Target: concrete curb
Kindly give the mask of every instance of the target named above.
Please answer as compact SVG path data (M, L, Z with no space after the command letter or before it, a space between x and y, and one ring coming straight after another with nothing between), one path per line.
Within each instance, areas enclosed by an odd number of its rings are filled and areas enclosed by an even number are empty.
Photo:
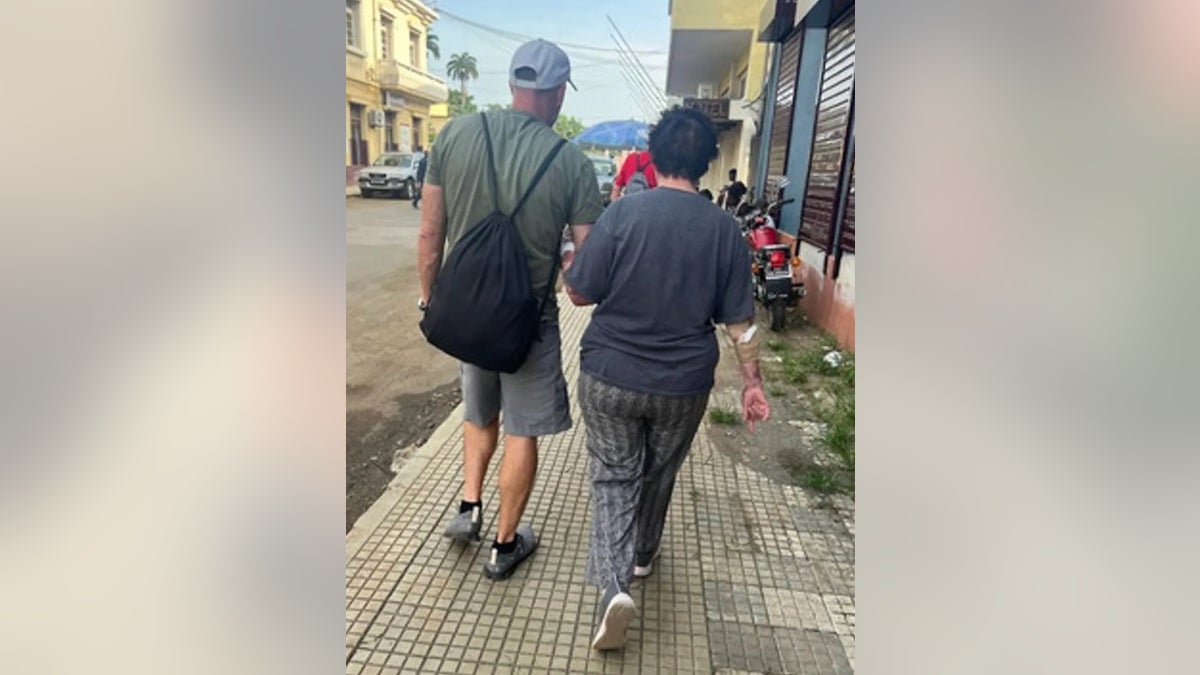
M347 559L354 557L366 542L370 534L374 532L399 501L406 496L408 490L429 463L436 452L447 444L461 429L464 410L461 402L451 412L426 442L404 461L403 465L386 489L356 521L346 536Z

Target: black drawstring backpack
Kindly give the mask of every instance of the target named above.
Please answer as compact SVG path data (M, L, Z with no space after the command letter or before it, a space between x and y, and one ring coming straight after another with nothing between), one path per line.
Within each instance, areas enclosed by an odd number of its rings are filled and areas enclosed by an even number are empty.
M512 374L520 370L539 335L540 318L551 291L558 265L558 254L556 250L548 288L540 300L534 296L523 240L513 220L539 183L566 141L561 139L538 168L531 183L511 213L506 215L500 210L492 141L485 114L480 113L487 150L487 167L494 210L466 232L454 247L438 274L420 327L429 343L451 356L486 370Z

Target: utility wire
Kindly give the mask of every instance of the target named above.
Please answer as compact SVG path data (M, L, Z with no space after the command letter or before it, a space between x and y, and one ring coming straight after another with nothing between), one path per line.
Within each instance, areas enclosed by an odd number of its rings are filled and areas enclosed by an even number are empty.
M642 112L646 120L655 118L649 111L650 107L644 98L639 89L635 86L626 72L622 69L621 76L625 81L627 86L627 92L633 102Z
M652 92L647 90L645 86L635 77L629 68L622 64L619 70L620 74L630 88L632 92L636 94L644 112L652 118L656 116L652 112L658 107L658 103Z
M651 102L658 110L663 110L666 106L665 98L651 84L647 84L645 80L637 76L637 72L631 60L622 59L622 69L637 86L650 103Z
M620 43L623 43L628 56L632 58L637 65L638 69L645 81L651 85L651 88L657 91L657 86L653 82L641 61L638 57L636 52L628 42L619 28L610 16L606 14L607 20L619 38ZM663 99L665 108L665 99L660 92L658 96Z
M643 103L644 108L647 109L647 114L652 118L657 117L657 112L663 109L656 100L647 95L644 89L633 77L627 70L622 70L621 75L629 85L633 91L637 93L639 98Z
M527 35L490 26L459 16L443 9L438 9L439 16L487 31L501 37L518 42L526 42L535 38ZM617 50L610 48L555 41L558 46L565 48L606 53L612 53ZM659 55L667 53L666 50L640 50L639 53L650 55Z

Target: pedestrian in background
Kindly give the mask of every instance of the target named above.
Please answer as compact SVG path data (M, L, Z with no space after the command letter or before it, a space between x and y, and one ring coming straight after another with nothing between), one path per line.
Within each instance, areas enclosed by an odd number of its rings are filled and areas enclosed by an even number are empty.
M591 647L602 651L623 646L636 609L628 590L633 578L649 576L658 553L675 480L705 412L720 354L714 324L724 324L741 365L743 418L751 430L770 415L757 359L760 337L753 323L755 313L746 245L734 217L697 193L696 184L718 152L716 127L704 113L677 107L666 112L650 132L649 146L659 172L657 189L621 198L606 210L589 233L564 281L575 305L597 304L581 342L580 401L586 425L591 481L592 515L591 540L586 579L600 590L599 623Z
M514 373L491 371L464 361L461 370L464 416L463 500L445 531L446 538L465 543L479 540L483 521L482 487L503 426L505 448L499 474L499 510L497 529L483 572L491 580L507 578L540 544L532 526L521 521L534 484L538 458L538 437L564 432L572 426L566 382L562 371L559 323L554 291L564 226L570 225L575 246L580 245L602 209L592 163L576 145L565 142L552 128L561 110L570 76L570 61L562 48L541 39L519 46L510 63L511 109L455 117L444 126L431 152L418 245L421 297L418 304L430 317L439 315L438 302L463 303L441 312L473 312L471 293L430 300L436 284L459 268L443 267L443 252L453 263L456 246L472 250L486 240L468 237L501 213L517 228L531 285L529 292L541 315L528 356ZM464 336L471 344L506 343L513 336L494 334ZM474 286L485 290L504 280L483 280ZM570 265L570 254L562 254L563 266Z
M720 193L719 204L728 211L735 212L745 196L748 190L745 184L738 180L738 173L736 168L728 170L729 182L721 189Z
M646 190L652 189L657 186L656 171L651 151L634 151L625 158L611 189L610 201L615 201L624 194L633 194Z

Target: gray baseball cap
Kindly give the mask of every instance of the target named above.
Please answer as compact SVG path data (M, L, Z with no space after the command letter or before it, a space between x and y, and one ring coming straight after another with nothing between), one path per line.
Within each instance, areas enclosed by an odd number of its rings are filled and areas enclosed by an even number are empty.
M570 78L570 60L566 53L555 44L545 40L539 39L522 44L515 52L510 63L510 85L521 88L540 90L554 89L565 82L570 83L572 88L577 89ZM522 77L517 77L520 70Z

